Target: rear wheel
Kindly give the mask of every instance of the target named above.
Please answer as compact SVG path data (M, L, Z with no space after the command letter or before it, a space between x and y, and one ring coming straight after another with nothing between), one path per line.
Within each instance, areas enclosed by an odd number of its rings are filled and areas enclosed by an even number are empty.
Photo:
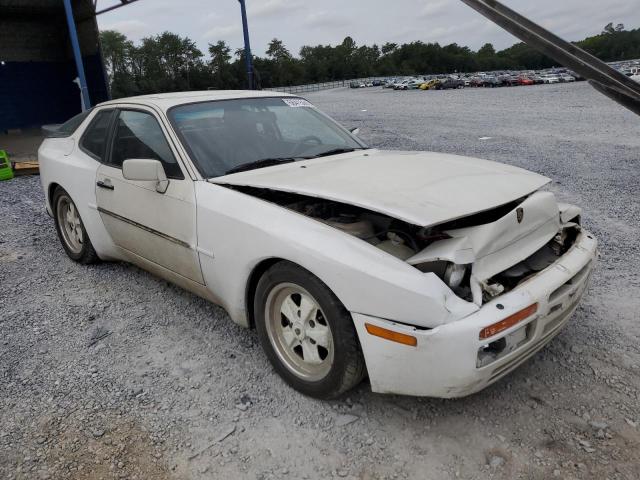
M269 269L260 280L257 287L254 307L257 331L263 348L274 368L287 383L304 394L323 399L334 398L358 384L365 375L365 365L351 316L327 286L309 272L289 262L280 262Z
M52 202L55 224L59 239L65 251L70 258L79 263L86 264L97 263L99 259L93 247L85 229L82 220L75 204L67 192L63 188L59 187L54 191Z

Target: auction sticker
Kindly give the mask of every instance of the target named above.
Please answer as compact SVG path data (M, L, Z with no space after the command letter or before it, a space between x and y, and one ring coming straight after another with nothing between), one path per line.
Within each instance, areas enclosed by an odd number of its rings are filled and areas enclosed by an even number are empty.
M313 108L312 104L306 100L301 98L282 98L283 102L287 105L291 107L309 107Z

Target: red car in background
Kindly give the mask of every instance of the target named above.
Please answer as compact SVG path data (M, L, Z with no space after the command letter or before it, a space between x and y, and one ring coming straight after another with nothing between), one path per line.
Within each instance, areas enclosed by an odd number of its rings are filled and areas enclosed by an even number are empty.
M530 78L525 76L522 76L518 78L518 84L521 85L534 85L535 83L535 81Z

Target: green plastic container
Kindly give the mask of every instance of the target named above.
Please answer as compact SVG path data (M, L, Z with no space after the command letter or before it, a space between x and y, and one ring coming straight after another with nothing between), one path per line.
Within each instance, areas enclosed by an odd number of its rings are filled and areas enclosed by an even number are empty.
M5 180L9 180L14 177L13 170L10 163L8 154L4 150L0 150L0 181Z

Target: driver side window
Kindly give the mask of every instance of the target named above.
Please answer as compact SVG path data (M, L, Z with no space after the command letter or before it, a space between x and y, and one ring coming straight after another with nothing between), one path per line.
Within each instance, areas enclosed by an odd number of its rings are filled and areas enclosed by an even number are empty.
M158 160L162 163L168 178L177 179L184 179L181 169L170 148L164 133L155 117L151 114L146 112L130 110L121 110L118 114L109 164L120 169L125 159L151 159Z

